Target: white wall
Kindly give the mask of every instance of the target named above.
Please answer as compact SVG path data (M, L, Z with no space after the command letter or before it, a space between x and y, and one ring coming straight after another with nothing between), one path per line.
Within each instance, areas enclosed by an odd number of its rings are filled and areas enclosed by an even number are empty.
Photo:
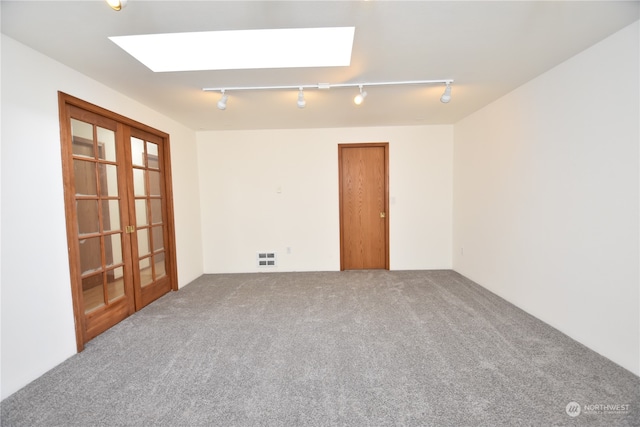
M636 22L456 124L454 130L454 269L636 374L640 374L639 278L639 36Z
M389 142L390 210L390 267L394 270L451 268L452 174L452 126L362 128L248 131L200 132L197 136L203 226L204 270L208 273L266 271L331 271L340 269L339 235L338 143ZM257 269L255 257L257 251L275 251L278 255L278 268Z
M198 178L194 165L196 161L195 132L3 35L2 40L2 127L1 192L2 202L1 341L2 399L75 353L76 348L66 240L58 113L58 90L83 99L167 132L171 135L171 145L179 282L181 286L202 274L202 264Z

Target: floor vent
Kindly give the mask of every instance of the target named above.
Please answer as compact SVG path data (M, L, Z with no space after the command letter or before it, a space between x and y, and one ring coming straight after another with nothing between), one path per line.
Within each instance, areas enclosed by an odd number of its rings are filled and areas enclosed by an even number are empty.
M275 252L259 252L257 255L257 266L260 267L270 267L275 266L277 265L276 260L277 260Z

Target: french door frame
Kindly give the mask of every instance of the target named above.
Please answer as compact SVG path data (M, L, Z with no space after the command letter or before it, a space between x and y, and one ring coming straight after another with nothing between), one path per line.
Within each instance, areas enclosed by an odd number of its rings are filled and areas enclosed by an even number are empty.
M93 331L87 331L86 319L88 315L84 312L80 266L76 259L79 253L77 213L75 208L74 179L73 167L70 160L72 157L71 124L67 106L72 106L117 122L117 134L121 140L116 142L119 147L123 148L123 138L131 138L131 133L140 130L161 139L163 143L162 170L164 196L166 200L164 211L167 226L165 247L166 257L166 274L170 283L170 290L178 291L175 243L175 234L173 200L169 140L169 135L149 126L62 92L58 92L59 112L61 139L63 183L65 198L65 212L67 220L67 236L76 339L78 352L82 351L86 342L98 335ZM161 295L156 295L152 298L141 298L139 290L134 290L133 296L130 289L124 291L129 293L133 299L124 302L117 307L118 316L126 317ZM125 240L122 245L130 244L131 236L125 233ZM133 197L127 194L122 194L122 198L128 198L127 207ZM129 218L133 217L129 206Z

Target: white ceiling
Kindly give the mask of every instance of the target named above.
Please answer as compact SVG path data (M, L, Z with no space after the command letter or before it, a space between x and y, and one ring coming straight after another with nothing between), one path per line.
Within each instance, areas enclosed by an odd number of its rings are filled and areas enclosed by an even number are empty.
M116 13L101 0L69 1L9 1L1 0L2 33L196 130L344 127L395 125L452 124L638 19L640 14L638 1L504 1L292 1L159 1L129 0L127 7ZM154 73L135 60L109 40L109 36L158 33L246 29L324 27L329 26L356 26L351 66L345 67L288 69ZM307 105L303 110L296 107L297 91L230 92L227 111L216 109L219 94L201 91L205 87L338 84L433 79L454 79L452 99L448 105L438 102L444 86L370 87L364 104L356 107L352 101L357 89L305 90Z

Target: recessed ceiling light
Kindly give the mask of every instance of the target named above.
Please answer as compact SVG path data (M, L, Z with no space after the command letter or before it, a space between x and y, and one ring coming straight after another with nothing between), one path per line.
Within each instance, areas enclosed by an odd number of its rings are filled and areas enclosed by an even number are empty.
M332 27L326 28L278 29L179 33L121 36L108 37L115 43L154 72L278 68L323 67L344 66L350 65L355 27Z

